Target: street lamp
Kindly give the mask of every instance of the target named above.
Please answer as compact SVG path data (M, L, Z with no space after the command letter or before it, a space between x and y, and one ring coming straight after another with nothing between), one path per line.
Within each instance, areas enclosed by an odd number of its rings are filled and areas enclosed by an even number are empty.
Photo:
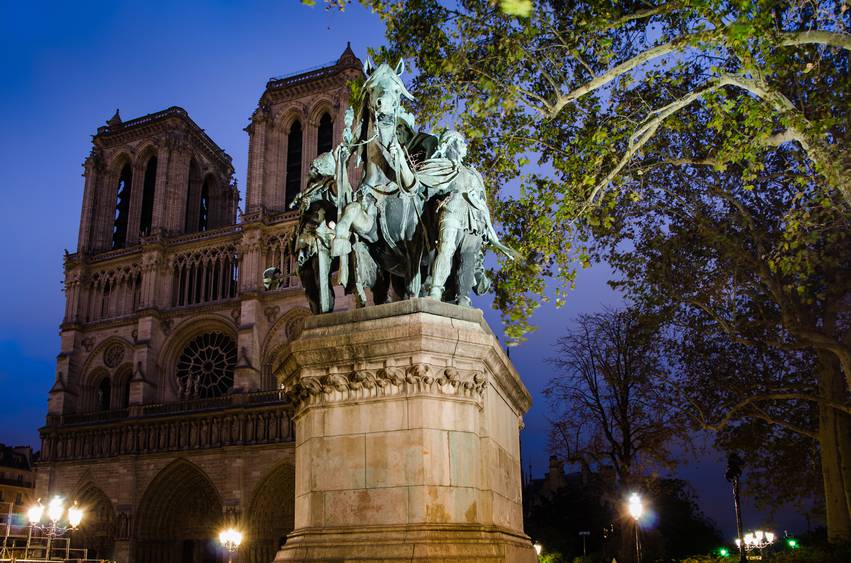
M219 535L219 540L223 547L227 550L229 558L227 563L232 563L233 552L237 550L243 539L243 534L239 531L233 528L228 528L228 529L221 531Z
M742 535L743 529L740 498L740 480L744 462L738 454L734 452L729 455L728 460L727 469L725 475L726 479L731 483L734 500L734 505L737 528L737 535L736 544L739 551L739 563L746 563L746 558L742 540Z
M542 546L543 545L538 542L533 543L533 547L535 551L537 556L541 556L540 555L542 551Z
M628 500L627 508L630 515L634 520L635 534L635 545L636 563L640 563L641 559L639 536L639 528L638 521L644 513L644 508L642 500L638 493L633 492L629 497Z
M64 499L59 496L54 496L48 503L47 507L41 504L41 499L37 500L36 504L28 509L27 514L30 526L25 555L27 557L31 546L32 534L34 529L47 536L46 560L50 557L54 537L61 537L70 531L77 530L83 518L84 513L75 500L73 505L66 510ZM47 521L42 523L46 511ZM65 515L65 522L62 521Z
M755 530L757 531L745 533L744 536L743 541L738 538L735 540L737 547L742 548L746 551L759 550L761 558L763 549L774 543L775 535L773 532L765 532L761 530Z

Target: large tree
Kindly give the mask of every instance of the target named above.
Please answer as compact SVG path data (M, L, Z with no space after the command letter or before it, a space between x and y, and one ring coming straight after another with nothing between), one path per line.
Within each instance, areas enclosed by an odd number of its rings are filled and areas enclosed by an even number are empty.
M511 15L522 2L410 0L361 0L380 14L387 26L387 57L403 56L416 64L413 90L419 98L418 117L434 124L452 120L472 141L471 154L492 188L519 184L519 197L504 192L496 211L508 237L529 259L524 263L504 264L498 278L496 303L512 322L508 333L519 338L529 327L525 322L548 287L544 280L550 275L562 281L556 298L561 301L574 279L574 260L587 261L581 243L574 253L576 217L601 200L603 194L642 173L641 157L653 149L650 142L666 131L707 142L697 154L682 151L671 159L670 167L689 159L718 167L737 164L756 175L765 154L783 149L801 162L797 172L806 182L816 179L839 194L844 206L851 202L848 147L850 12L843 1L761 0L598 1L535 0L528 17ZM711 137L684 126L695 112L706 114ZM538 167L526 167L531 158L538 161Z
M851 425L848 394L851 383L849 202L849 63L851 9L838 1L714 0L603 2L536 1L528 18L510 16L489 0L367 0L385 19L390 46L385 56L406 56L416 63L413 91L419 98L418 116L436 123L447 115L471 140L471 154L492 188L512 187L493 195L506 238L527 256L526 262L504 264L497 277L497 304L513 323L509 333L517 337L528 328L524 323L554 277L565 290L573 281L575 259L586 262L589 251L607 259L623 273L623 288L645 306L655 308L677 328L698 326L748 350L764 347L814 358L809 380L782 380L769 389L756 380L723 403L726 410L708 425L739 419L758 420L777 426L792 425L800 401L816 410L817 426L807 429L818 442L830 538L851 540Z
M622 491L634 486L655 469L675 464L672 447L687 438L680 412L671 408L671 386L662 357L662 341L657 320L628 309L621 311L612 310L592 315L581 315L572 329L557 341L556 354L550 361L558 371L543 392L551 403L553 415L551 437L552 449L565 461L580 465L587 471L598 471L605 467L613 468Z
M733 165L722 171L695 165L656 166L656 159L666 159L673 150L673 136L654 144L653 162L645 159L646 171L638 180L641 198L630 197L631 189L613 195L599 215L609 221L591 221L599 251L621 274L620 286L643 307L653 310L681 335L677 352L687 384L686 407L705 428L724 431L745 421L760 421L811 440L818 445L829 536L834 542L851 540L851 407L840 364L851 341L851 225L831 190L795 182L795 159L779 153L763 160L765 172L752 179L744 169Z

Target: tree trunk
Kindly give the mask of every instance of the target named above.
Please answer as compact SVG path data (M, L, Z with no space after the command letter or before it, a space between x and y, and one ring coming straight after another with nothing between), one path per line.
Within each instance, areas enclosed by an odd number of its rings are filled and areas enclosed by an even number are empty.
M851 431L848 416L824 403L819 403L819 433L820 453L824 489L828 542L833 543L851 542L851 466L851 461L847 456L851 455ZM835 357L820 351L819 382L820 397L826 401L844 404L846 399L845 385Z

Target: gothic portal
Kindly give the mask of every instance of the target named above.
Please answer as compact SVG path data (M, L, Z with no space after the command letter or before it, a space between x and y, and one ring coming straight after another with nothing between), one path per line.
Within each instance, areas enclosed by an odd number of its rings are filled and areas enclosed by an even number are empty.
M337 62L315 70L269 80L246 130L250 136L245 212L237 217L238 196L231 159L179 106L123 122L118 112L94 135L91 153L84 163L85 183L77 252L65 256L65 309L55 383L49 393L47 424L41 429L42 452L37 471L37 497L60 494L83 504L88 516L74 543L89 548L91 557L138 563L194 563L222 561L222 553L214 541L221 526L235 522L247 533L238 561L269 563L293 525L295 464L292 408L277 387L271 370L276 350L299 333L308 311L290 245L297 215L287 207L303 186L309 163L341 135L349 94L347 82L361 76L361 64L348 46ZM265 291L261 274L267 266L278 266L284 275L279 288Z

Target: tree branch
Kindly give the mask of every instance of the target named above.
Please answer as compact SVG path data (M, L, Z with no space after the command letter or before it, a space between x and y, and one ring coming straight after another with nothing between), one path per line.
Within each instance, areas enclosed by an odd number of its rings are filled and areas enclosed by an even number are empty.
M712 30L695 33L683 36L666 43L653 47L618 65L601 75L596 77L570 92L559 96L549 107L549 117L554 119L566 105L591 92L607 84L618 77L653 59L684 49L694 42L717 38L719 35L717 31Z
M797 393L770 393L748 397L726 408L726 414L714 423L707 422L701 410L696 407L701 419L698 422L703 429L716 432L722 430L739 416L741 411L752 406L758 409L759 413L742 413L741 416L748 416L755 417L770 423L778 425L814 439L818 438L817 433L791 425L787 422L778 420L771 417L757 405L762 401L787 400L802 400L823 403L832 408L851 414L851 407L824 400L818 397Z
M794 32L786 32L778 34L780 37L779 46L793 46L809 44L817 44L826 45L839 48L846 50L851 50L851 34L836 32L813 30L812 31Z

